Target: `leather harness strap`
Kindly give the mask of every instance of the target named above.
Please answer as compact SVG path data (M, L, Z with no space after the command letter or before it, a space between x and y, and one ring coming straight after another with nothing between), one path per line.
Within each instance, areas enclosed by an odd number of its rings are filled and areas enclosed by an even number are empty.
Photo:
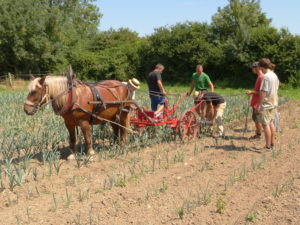
M101 104L97 104L93 105L93 109L92 114L97 115L100 111L102 106L105 110L106 109L106 105L104 104L102 99L100 93L95 86L97 85L93 83L85 83L91 90L92 92L94 101L99 101L103 103ZM94 121L94 117L92 116L89 121L91 125L92 125Z

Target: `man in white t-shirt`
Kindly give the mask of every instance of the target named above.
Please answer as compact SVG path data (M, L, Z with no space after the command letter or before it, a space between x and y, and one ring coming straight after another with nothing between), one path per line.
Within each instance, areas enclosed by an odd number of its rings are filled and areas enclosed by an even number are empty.
M262 124L264 131L265 135L266 147L267 149L271 149L274 147L276 130L274 125L274 121L277 105L278 107L278 96L279 80L277 76L274 72L275 65L271 63L270 59L264 58L259 61L258 67L259 66L264 74L261 85L260 89L259 104L258 102L257 112L259 113L258 120Z

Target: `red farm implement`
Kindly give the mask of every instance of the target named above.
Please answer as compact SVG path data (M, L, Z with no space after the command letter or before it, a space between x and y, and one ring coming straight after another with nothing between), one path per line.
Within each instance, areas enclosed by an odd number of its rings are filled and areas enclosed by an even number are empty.
M196 137L198 133L199 129L199 122L197 118L198 117L196 110L199 106L205 102L201 101L196 105L193 108L185 110L182 116L175 116L175 112L181 102L188 96L185 94L172 106L174 107L170 108L167 100L165 101L165 105L164 110L162 116L156 117L154 113L155 112L144 109L140 107L134 103L135 107L136 106L130 120L131 125L138 129L149 126L157 126L166 125L175 131L179 136L182 140L190 140Z

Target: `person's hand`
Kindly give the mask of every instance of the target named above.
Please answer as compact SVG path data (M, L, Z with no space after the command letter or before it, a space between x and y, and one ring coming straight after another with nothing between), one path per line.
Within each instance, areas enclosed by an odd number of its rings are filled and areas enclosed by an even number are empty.
M251 95L252 93L252 91L251 90L247 90L246 93L247 95Z
M262 107L259 106L255 108L255 113L259 113L260 112L260 108Z
M167 94L164 90L162 93L165 97Z
M192 93L188 92L187 91L186 96L190 96L191 94Z

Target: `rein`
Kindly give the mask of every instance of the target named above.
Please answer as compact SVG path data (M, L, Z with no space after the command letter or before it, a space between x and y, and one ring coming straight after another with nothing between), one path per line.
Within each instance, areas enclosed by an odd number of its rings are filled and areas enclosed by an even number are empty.
M109 120L94 114L91 112L87 110L77 103L74 104L76 105L84 112L95 118L99 120L103 120L103 121L111 123L116 125L122 128L127 130L128 131L133 134L134 134L138 133L136 132L131 129L121 125L121 124L115 122L111 120Z

